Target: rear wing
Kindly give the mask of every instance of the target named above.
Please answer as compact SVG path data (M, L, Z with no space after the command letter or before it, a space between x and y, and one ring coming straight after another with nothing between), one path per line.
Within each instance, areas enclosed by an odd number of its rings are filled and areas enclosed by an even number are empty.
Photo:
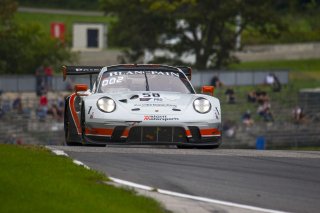
M180 69L181 69L188 78L191 82L192 73L192 71L191 67L181 66L176 67Z
M64 82L66 79L67 75L86 75L99 74L101 70L104 66L62 66L63 78Z
M62 66L63 80L64 82L66 79L67 75L89 75L90 79L90 89L94 88L93 87L92 76L94 74L99 74L101 70L104 66Z

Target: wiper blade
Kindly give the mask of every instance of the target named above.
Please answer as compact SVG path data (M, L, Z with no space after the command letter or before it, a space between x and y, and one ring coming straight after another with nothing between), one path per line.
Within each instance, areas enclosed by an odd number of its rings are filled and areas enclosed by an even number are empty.
M146 81L146 91L149 91L149 87L148 78L145 70L144 73Z

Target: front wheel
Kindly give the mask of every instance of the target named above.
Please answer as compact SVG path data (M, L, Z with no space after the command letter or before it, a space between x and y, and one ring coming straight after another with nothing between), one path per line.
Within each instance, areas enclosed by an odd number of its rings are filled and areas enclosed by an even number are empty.
M205 145L203 146L197 146L194 148L201 149L215 149L219 147L219 145Z
M68 140L69 136L70 124L68 113L69 115L68 110L66 106L66 109L64 119L64 123L65 139L65 145L70 146L81 146L81 143L79 143Z

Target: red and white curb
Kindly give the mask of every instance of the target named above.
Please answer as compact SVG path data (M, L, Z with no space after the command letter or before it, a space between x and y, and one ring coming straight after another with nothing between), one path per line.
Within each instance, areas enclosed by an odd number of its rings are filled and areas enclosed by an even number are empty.
M161 189L155 188L148 186L116 178L112 177L108 177L109 179L118 184L129 187L139 189L155 192L166 195L189 199L197 201L205 202L209 203L222 205L226 206L239 208L253 211L271 213L285 213L284 211L280 211L276 210L263 208L247 205L230 202L203 197L180 193ZM59 156L63 156L68 157L70 156L62 150L58 150L47 147L49 149L55 154ZM80 161L76 160L72 161L77 165L82 166L87 169L91 169L89 167Z

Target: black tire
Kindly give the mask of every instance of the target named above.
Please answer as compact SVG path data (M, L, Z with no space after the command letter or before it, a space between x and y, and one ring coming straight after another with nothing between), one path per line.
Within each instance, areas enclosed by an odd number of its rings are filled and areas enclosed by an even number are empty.
M202 146L196 146L197 149L215 149L219 147L221 145L206 145Z
M195 146L187 145L177 145L175 146L179 149L191 149L195 148Z
M75 142L71 141L68 140L69 130L70 126L69 115L67 104L65 108L64 123L65 139L65 145L70 146L80 146L83 144Z

